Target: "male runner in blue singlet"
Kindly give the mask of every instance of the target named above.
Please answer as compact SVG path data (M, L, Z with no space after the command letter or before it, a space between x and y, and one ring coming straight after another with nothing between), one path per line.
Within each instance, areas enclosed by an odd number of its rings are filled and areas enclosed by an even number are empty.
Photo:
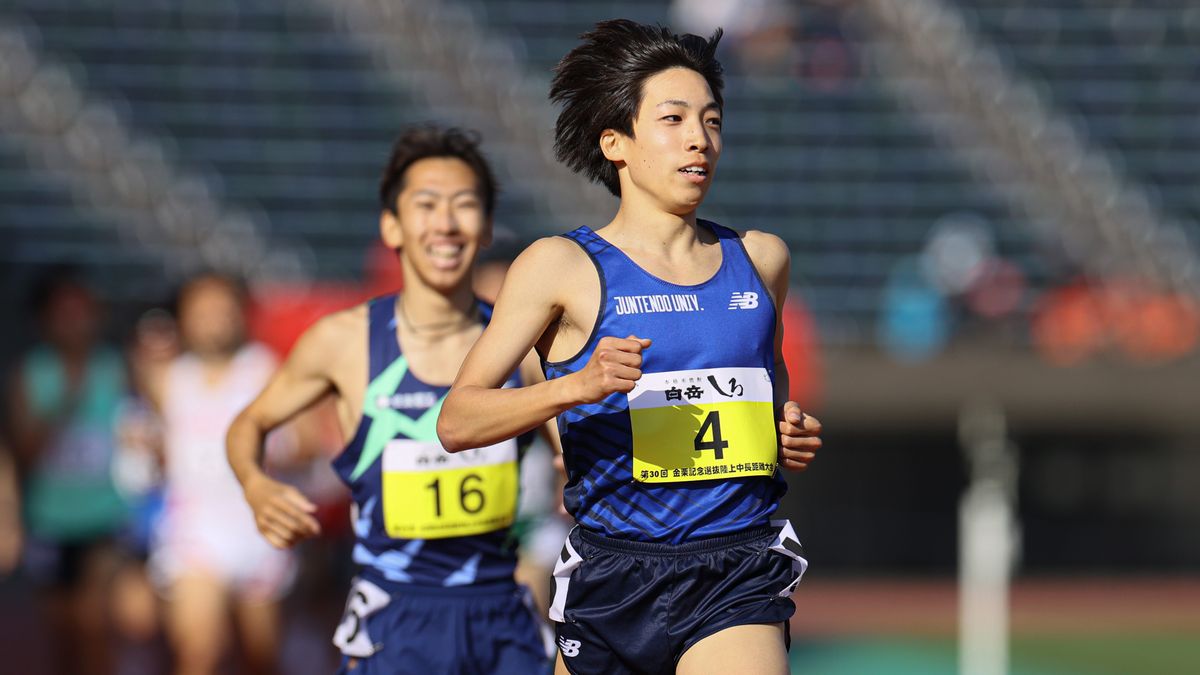
M558 158L620 196L619 210L609 225L594 231L586 227L536 242L513 263L488 328L468 356L442 410L438 431L447 450L456 451L514 436L557 416L568 475L564 502L577 521L556 568L551 616L557 623L560 673L786 673L786 622L795 610L790 597L807 564L789 523L769 520L787 486L776 467L803 471L819 446L819 424L787 399L788 381L781 354L781 310L788 287L789 251L780 238L758 231L738 232L697 218L696 211L709 189L722 148L722 76L714 54L721 31L706 39L618 19L598 24L557 66L550 97L563 106L555 128ZM541 354L547 381L517 389L500 387L532 346Z
M501 440L470 452L451 455L440 447L434 424L454 374L490 316L490 307L473 297L470 273L478 251L489 243L495 191L492 175L473 138L456 130L427 128L409 131L395 144L381 187L381 238L400 255L405 290L323 318L304 333L275 377L229 428L227 454L263 535L275 546L286 547L320 531L311 504L297 489L269 478L260 467L264 437L268 432L331 392L347 446L332 464L352 491L356 540L352 558L362 568L350 592L345 616L333 639L343 654L342 672L372 674L523 674L545 672L549 666L549 636L541 633L528 593L514 582L515 540L510 531L517 505L518 459L528 438ZM543 380L535 357L513 363L504 386L517 386Z

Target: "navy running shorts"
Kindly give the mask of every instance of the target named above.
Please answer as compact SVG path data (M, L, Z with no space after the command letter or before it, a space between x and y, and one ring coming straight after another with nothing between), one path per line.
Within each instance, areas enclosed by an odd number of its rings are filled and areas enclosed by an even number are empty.
M343 653L339 674L354 675L541 675L552 672L552 646L548 627L537 617L528 590L512 582L444 588L415 587L404 584L375 583L360 577L353 582L343 619L335 632L334 643Z
M577 675L610 675L626 673L674 673L679 658L696 642L729 627L752 624L773 624L787 621L796 609L791 597L808 565L789 522L773 520L771 525L737 534L675 545L614 540L576 527L569 535L554 572L555 589L549 617L556 622L557 646L569 671Z

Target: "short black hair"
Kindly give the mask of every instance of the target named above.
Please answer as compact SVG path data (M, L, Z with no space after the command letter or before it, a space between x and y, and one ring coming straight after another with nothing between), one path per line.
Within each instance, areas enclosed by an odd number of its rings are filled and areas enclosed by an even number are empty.
M410 166L420 160L428 158L457 158L466 163L476 175L478 187L486 215L491 217L494 210L497 188L496 181L489 164L479 148L480 136L477 132L454 127L442 128L434 124L427 124L408 129L395 141L380 183L379 194L382 208L395 214L397 198L404 188L404 175Z
M644 82L655 74L674 67L686 68L697 72L705 78L718 105L722 107L723 70L714 53L724 31L718 28L708 39L692 34L676 35L664 26L650 26L623 19L599 22L592 30L581 35L582 44L572 50L557 64L549 95L551 100L563 106L555 125L555 156L574 171L606 186L613 195L621 196L617 168L605 158L599 147L599 138L604 129L614 129L629 136L633 136L633 122L642 100Z
M82 268L71 263L55 263L39 271L32 284L26 300L28 312L32 315L40 319L63 292L80 291L92 296L92 292L87 283Z

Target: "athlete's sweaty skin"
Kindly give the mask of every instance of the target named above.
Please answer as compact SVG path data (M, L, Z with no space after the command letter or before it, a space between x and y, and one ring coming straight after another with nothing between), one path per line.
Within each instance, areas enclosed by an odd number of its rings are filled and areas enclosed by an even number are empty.
M478 251L490 242L491 220L485 213L471 167L456 157L429 157L413 163L406 171L395 214L384 210L380 220L380 237L389 248L399 250L406 285L399 299L397 332L411 371L424 382L444 385L451 382L462 360L481 332L471 288L471 270ZM359 306L323 317L303 334L279 371L255 401L232 423L227 436L227 456L254 512L259 529L271 544L283 548L320 533L313 504L295 488L271 478L260 467L265 434L326 396L333 394L344 441L352 438L360 422L368 379L368 326L366 306ZM528 355L512 364L528 382L544 381L535 357ZM557 448L557 436L550 427L542 426L548 440Z
M641 375L642 353L656 347L638 336L602 336L586 366L577 373L515 389L500 389L509 372L534 347L548 361L568 360L586 346L600 312L601 282L585 251L563 237L538 240L513 263L488 328L470 352L443 407L437 430L445 448L453 452L510 438L579 405L601 401L612 392L630 392ZM697 225L697 209L710 187L721 152L721 111L704 76L688 68L669 68L645 80L631 136L609 128L598 139L605 157L617 167L621 198L619 210L610 223L595 232L648 273L676 285L697 285L715 276L722 263L721 246L712 231ZM775 385L780 465L791 471L805 471L820 446L820 423L787 398L789 382L782 354L782 308L788 288L790 253L782 240L766 232L738 233L755 268L769 290L776 310ZM726 628L697 642L678 660L676 672L685 675L713 672L776 674L788 672L784 624L756 624ZM567 673L560 650L555 672Z

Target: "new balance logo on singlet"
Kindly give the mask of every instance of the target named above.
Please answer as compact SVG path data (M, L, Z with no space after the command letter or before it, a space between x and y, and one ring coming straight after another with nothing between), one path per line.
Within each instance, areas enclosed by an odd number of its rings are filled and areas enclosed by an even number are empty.
M733 292L730 297L729 310L736 310L741 309L748 310L757 308L759 306L758 293L751 291L745 292Z
M568 639L564 637L559 637L559 645L562 652L563 656L568 658L578 656L581 645L581 641L577 640Z

